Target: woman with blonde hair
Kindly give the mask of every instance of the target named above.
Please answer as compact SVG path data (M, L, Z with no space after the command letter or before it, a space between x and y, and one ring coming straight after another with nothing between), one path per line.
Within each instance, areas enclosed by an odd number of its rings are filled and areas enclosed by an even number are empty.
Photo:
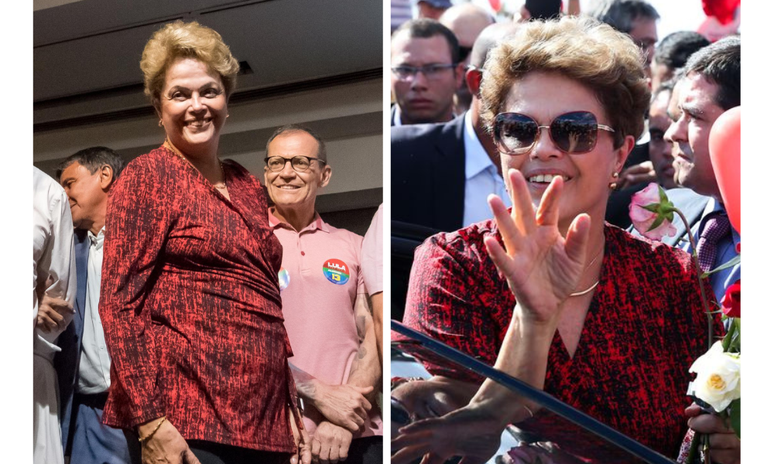
M292 355L283 323L278 279L282 250L268 222L266 195L257 180L237 162L218 160L219 136L228 115L228 100L234 89L239 65L216 31L193 22L177 21L155 32L143 51L141 64L146 89L167 137L162 146L130 162L110 195L107 217L100 311L112 364L112 382L104 412L104 423L136 433L140 443L142 463L171 462L217 463L284 462L297 459L300 445L304 462L311 460L306 440L293 443L298 421L294 386L286 358Z
M607 199L643 125L650 94L639 50L629 37L589 18L565 17L559 20L522 25L514 36L492 51L486 62L481 92L484 118L498 148L514 209L508 211L498 197L489 198L495 218L449 234L434 235L417 250L408 293L405 323L550 394L665 455L676 456L687 427L684 411L691 363L707 348L707 331L695 269L689 255L672 247L638 238L604 222ZM425 455L425 463L439 463L450 456L466 456L465 463L485 462L497 449L501 432L512 422L548 441L576 445L571 451L588 462L598 462L590 443L578 443L560 420L495 383L465 372L425 363L434 377L428 381L406 382L392 392L417 420L440 415L405 427L393 444L393 463L402 464ZM608 455L605 462L620 462Z

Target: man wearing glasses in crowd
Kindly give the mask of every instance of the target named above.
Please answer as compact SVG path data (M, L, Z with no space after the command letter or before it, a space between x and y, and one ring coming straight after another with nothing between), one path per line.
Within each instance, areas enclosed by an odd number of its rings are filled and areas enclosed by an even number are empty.
M364 279L360 264L362 237L344 229L338 229L324 222L315 209L317 192L330 182L332 171L328 164L324 142L308 128L296 125L278 128L268 141L264 183L275 206L270 209L270 223L283 248L282 265L278 277L282 297L284 321L292 349L291 367L299 396L303 399L304 423L312 442L312 453L315 460L359 464L376 464L382 461L382 429L379 408L372 404L374 388L380 382L381 372L372 317L368 308Z
M425 123L447 122L453 118L453 97L461 82L464 69L460 62L458 41L453 32L435 20L425 19L417 19L405 23L393 33L391 43L391 86L395 102L391 114L391 126Z

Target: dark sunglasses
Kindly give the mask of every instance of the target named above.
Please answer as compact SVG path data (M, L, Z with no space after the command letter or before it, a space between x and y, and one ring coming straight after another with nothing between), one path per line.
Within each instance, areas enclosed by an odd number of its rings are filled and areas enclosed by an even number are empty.
M588 153L596 147L598 130L603 130L614 133L614 129L609 126L597 123L597 119L593 113L585 111L578 111L563 114L558 116L547 126L540 125L531 117L518 113L500 113L495 117L494 126L494 140L500 152L509 155L517 155L529 152L536 143L540 129L549 129L550 138L556 146L565 153L577 154Z

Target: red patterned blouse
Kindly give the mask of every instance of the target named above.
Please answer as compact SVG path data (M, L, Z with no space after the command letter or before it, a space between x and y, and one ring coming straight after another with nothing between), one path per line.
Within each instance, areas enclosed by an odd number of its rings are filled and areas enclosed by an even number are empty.
M675 457L687 428L684 408L690 404L686 391L690 378L688 370L692 362L707 349L707 319L702 309L695 271L688 254L665 245L635 238L618 227L605 226L606 244L600 282L593 297L575 355L571 359L557 331L549 352L545 391L667 456ZM411 277L404 321L412 327L493 366L507 330L515 303L514 296L488 256L482 239L487 236L498 236L493 220L452 233L433 236L417 249ZM520 428L538 433L544 439L588 447L590 443L576 443L572 436L573 430L547 413L538 413L534 418L519 424ZM428 363L431 374L479 383L482 379L467 371L458 371ZM723 330L718 321L715 331L719 335ZM582 455L588 450L574 449Z
M295 393L286 358L292 355L283 322L278 281L282 250L268 222L266 194L258 181L236 162L222 163L231 200L227 200L191 165L163 146L130 162L110 194L107 215L100 311L112 364L109 396L104 412L105 424L128 429L164 414L186 439L198 439L259 450L283 452L294 451L288 406L294 399Z

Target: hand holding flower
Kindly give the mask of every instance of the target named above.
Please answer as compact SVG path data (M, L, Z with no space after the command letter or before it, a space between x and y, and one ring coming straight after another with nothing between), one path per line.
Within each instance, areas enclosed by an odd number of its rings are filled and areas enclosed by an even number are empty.
M701 408L697 404L693 404L684 411L688 417L688 426L695 431L707 435L709 439L709 452L712 462L716 464L738 464L740 461L740 452L741 442L732 429L728 427L722 417L712 414L703 414Z

